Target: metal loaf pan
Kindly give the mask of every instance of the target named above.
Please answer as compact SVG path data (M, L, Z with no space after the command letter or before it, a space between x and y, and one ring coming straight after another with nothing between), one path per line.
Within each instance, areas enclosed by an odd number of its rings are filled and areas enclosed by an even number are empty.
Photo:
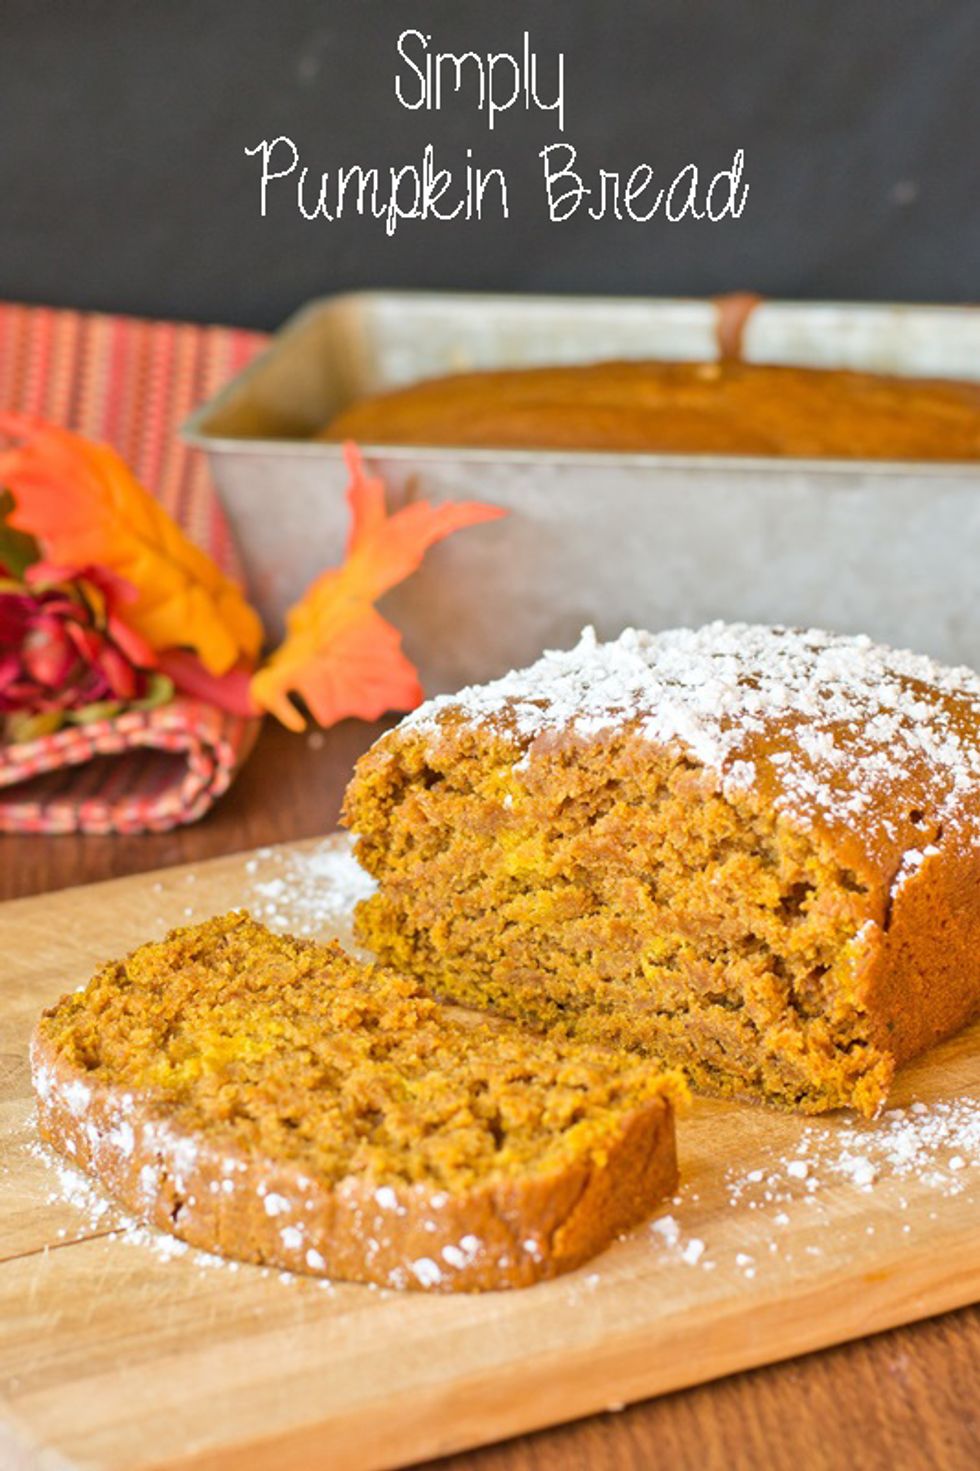
M957 663L980 664L980 600L976 592L980 525L980 464L930 464L607 453L409 448L363 445L365 454L386 483L392 509L416 497L485 499L510 510L507 519L458 534L429 553L422 570L386 599L382 609L400 628L430 694L481 680L573 641L587 622L609 637L629 624L657 628L724 617L859 631ZM184 438L206 452L242 554L252 595L274 637L282 628L283 612L317 573L340 559L346 537L345 471L339 446L310 442L310 436L353 397L424 377L466 369L621 358L710 359L716 356L716 308L711 301L367 293L331 297L308 305L284 326L267 351L185 425ZM969 308L770 303L756 309L746 331L745 356L750 360L980 379L980 312Z

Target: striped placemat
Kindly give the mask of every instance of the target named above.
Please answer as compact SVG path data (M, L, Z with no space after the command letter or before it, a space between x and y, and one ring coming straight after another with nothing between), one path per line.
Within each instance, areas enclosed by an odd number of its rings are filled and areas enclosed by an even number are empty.
M175 431L189 413L243 367L265 343L262 334L225 327L152 321L0 302L0 408L37 414L114 446L184 528L228 570L237 572L233 545L202 456L183 447ZM253 741L258 722L229 716L203 703L181 698L155 711L133 712L24 743L0 745L0 831L44 832L160 830L199 818L228 787Z

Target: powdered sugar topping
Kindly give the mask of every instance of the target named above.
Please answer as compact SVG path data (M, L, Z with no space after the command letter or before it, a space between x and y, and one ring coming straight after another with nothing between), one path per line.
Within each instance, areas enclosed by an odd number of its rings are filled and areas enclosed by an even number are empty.
M821 631L716 622L697 630L681 629L652 634L629 628L613 642L600 642L590 627L573 650L547 653L529 668L427 703L407 718L402 727L434 731L446 711L456 708L475 723L500 722L528 749L539 737L570 729L585 740L629 720L639 734L657 745L677 745L704 766L720 774L726 792L753 786L758 777L755 738L766 737L765 759L779 776L779 807L805 823L819 813L847 820L863 816L875 796L913 774L929 784L935 821L958 814L964 796L980 779L980 676L965 668L946 668L925 657L875 644L866 636L840 636Z

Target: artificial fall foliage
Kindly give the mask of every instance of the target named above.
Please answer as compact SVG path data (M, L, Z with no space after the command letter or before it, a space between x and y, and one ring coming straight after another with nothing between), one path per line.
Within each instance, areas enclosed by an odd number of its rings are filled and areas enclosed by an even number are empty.
M351 528L344 565L321 574L287 615L287 639L251 681L255 700L292 729L303 730L305 722L291 695L299 695L318 723L325 726L348 716L374 720L388 710L412 709L423 697L416 670L401 649L400 633L372 607L375 601L415 570L429 547L459 529L501 517L503 510L476 502L447 502L437 506L420 500L388 515L383 482L366 474L358 450L350 444L344 449L351 478L347 496L351 512Z
M505 514L497 508L473 502L414 503L388 515L382 481L367 475L355 446L344 447L350 474L351 529L345 563L320 575L287 616L287 637L262 668L254 669L262 638L261 622L235 582L193 544L112 449L33 417L0 413L0 433L17 442L0 456L0 486L11 505L0 504L0 564L30 582L31 546L39 560L87 569L89 590L105 575L125 603L125 625L151 654L157 687L164 680L183 692L244 716L268 709L292 730L306 726L299 700L321 726L351 716L373 720L386 711L412 709L423 696L416 671L401 649L400 633L375 610L374 602L418 567L428 547L455 531ZM25 649L0 636L0 666L21 669ZM74 591L64 585L60 595L87 601L80 584ZM77 627L69 635L82 647Z
M0 720L11 739L20 741L51 733L65 724L83 724L119 713L124 707L149 709L173 696L173 683L158 667L155 652L126 622L127 607L136 595L130 585L103 569L55 567L36 560L24 569L23 578L0 576Z
M8 519L13 528L37 538L47 559L55 563L101 567L125 580L137 593L127 613L129 624L156 650L184 645L194 650L210 675L223 676L243 657L254 662L262 641L261 623L238 587L207 554L193 544L176 523L136 479L120 456L111 448L34 417L0 413L0 433L18 442L0 457L0 485L10 490L16 506Z

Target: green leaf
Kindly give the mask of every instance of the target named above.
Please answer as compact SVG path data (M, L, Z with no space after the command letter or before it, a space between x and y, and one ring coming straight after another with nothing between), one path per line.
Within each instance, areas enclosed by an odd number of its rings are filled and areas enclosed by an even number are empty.
M4 567L14 578L21 579L26 569L34 562L40 560L41 553L37 540L28 534L14 529L8 523L9 516L15 507L14 497L9 490L0 490L0 566Z
M125 707L124 702L117 700L106 700L92 702L84 706L67 712L66 719L73 725L84 725L100 720L113 717L121 712Z
M10 742L15 744L34 740L39 737L52 734L64 724L65 716L62 711L50 711L32 714L27 712L13 712L7 715L4 730L5 737Z
M140 699L131 702L131 707L140 710L152 709L167 703L174 697L174 685L172 679L161 671L152 671L148 677L146 694Z

